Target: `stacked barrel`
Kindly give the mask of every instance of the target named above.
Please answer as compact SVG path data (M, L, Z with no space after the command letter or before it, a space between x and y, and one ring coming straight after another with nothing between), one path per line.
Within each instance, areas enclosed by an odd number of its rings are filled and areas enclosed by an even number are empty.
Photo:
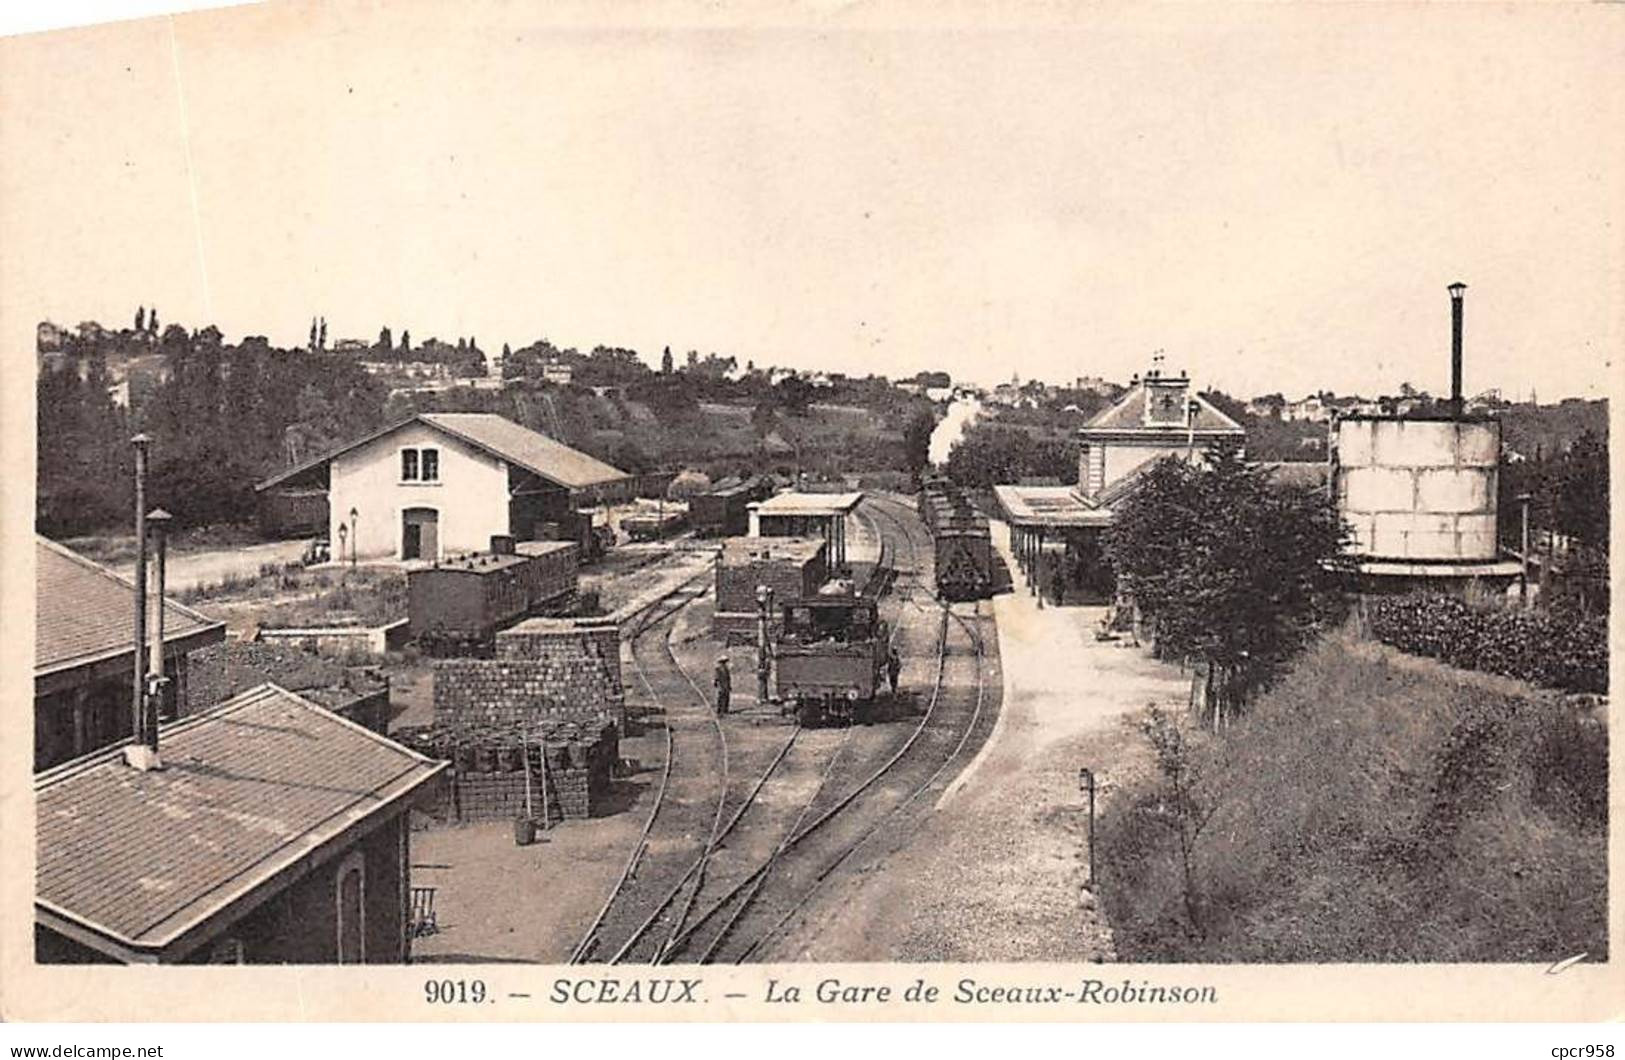
M422 754L451 762L450 781L445 787L435 816L460 822L528 817L541 821L544 812L550 820L590 818L597 800L608 791L619 754L618 729L612 720L606 716L596 719L549 720L524 729L490 727L457 729L447 726L421 726L397 730L391 737Z

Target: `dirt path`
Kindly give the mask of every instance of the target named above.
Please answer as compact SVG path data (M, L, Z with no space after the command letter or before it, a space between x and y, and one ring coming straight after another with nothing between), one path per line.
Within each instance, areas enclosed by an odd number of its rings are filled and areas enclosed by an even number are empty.
M988 744L901 846L878 852L842 884L829 888L802 928L775 948L775 959L873 961L1099 961L1113 958L1109 931L1084 885L1087 829L1077 770L1085 766L1097 770L1107 799L1125 770L1144 768L1145 753L1131 716L1149 702L1185 702L1189 680L1175 668L1155 661L1124 642L1100 642L1094 638L1104 607L1038 608L1034 599L1019 590L994 600L1004 684L1003 714ZM1003 551L1006 533L996 524L994 538Z

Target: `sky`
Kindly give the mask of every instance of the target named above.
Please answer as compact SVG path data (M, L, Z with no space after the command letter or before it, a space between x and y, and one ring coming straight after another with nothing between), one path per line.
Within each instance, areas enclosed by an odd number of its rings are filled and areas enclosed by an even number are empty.
M759 7L756 26L719 7L401 3L238 8L13 38L0 44L0 313L8 349L28 350L35 321L129 323L138 305L156 305L163 320L301 344L314 314L326 315L330 338L474 336L487 352L545 337L562 346L629 345L654 364L665 345L774 364L897 377L937 368L969 380L1127 378L1164 350L1168 366L1237 395L1449 389L1449 282L1466 282L1466 388L1544 400L1604 394L1616 377L1625 321L1625 6L1018 7L978 26L972 8L856 4Z

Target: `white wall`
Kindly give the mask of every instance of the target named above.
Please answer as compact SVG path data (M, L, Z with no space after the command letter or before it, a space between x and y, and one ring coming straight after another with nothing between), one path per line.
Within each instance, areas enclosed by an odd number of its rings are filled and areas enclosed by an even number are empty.
M1190 453L1199 458L1205 450L1206 442L1199 437L1192 448L1182 437L1177 444L1151 445L1139 445L1110 442L1105 443L1104 472L1104 489L1150 458L1174 455L1184 459Z
M347 523L350 508L357 508L356 547L358 558L401 558L402 510L417 507L437 509L439 553L486 550L492 534L509 534L508 480L505 463L416 421L333 459L330 476L330 543L334 559L339 558L339 523ZM430 446L440 449L439 483L403 483L400 479L400 449Z
M1489 560L1497 556L1497 463L1500 425L1495 422L1398 420L1339 420L1335 438L1338 505L1355 535L1351 547L1356 554L1408 559Z

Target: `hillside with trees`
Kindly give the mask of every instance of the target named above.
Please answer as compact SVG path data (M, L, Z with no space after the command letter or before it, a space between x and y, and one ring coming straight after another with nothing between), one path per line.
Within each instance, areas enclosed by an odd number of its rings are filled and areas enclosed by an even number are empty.
M413 344L410 333L382 328L376 343L328 349L324 319L315 316L305 347L282 349L255 335L231 345L212 325L192 332L174 322L157 329L157 312L142 308L133 328L111 330L89 321L73 330L41 325L36 526L50 536L74 536L122 527L129 522L133 470L130 437L139 430L152 437L151 502L172 511L181 527L251 522L254 483L390 422L427 411L494 411L634 473L692 467L715 476L770 468L788 475L906 471L929 434L931 405L878 377L817 379L695 351L680 365L656 372L631 349L601 345L584 354L555 346L544 338L504 353L500 388L481 386L488 363L475 338ZM363 362L444 364L444 377L420 387L390 371L370 373ZM568 384L544 377L549 364L571 368Z

